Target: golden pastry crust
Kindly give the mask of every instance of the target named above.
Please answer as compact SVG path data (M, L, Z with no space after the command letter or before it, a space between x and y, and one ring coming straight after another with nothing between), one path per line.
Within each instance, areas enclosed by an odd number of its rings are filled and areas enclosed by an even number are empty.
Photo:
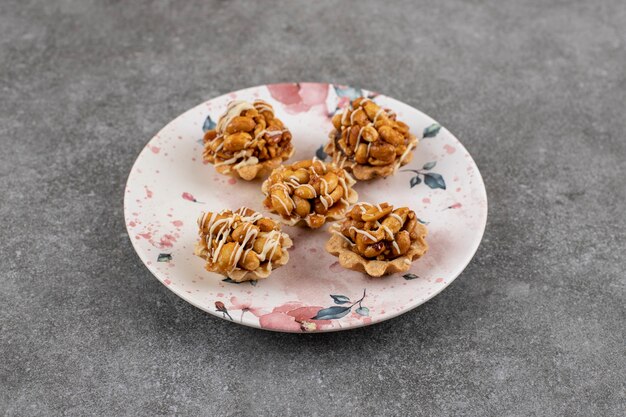
M373 277L378 277L394 273L408 271L413 260L420 258L429 249L425 239L427 232L426 227L419 222L414 212L405 207L395 209L387 203L372 205L368 203L359 203L348 212L344 221L337 223L330 228L332 235L325 247L328 252L338 257L341 265L348 269L364 272Z
M226 276L237 282L262 279L268 277L274 269L286 264L290 258L287 249L294 245L288 234L280 231L280 224L249 208L243 207L234 212L230 210L202 213L198 219L199 233L200 238L195 247L194 253L206 261L205 267L208 271L218 273Z
M412 158L412 151L418 144L418 138L410 133L408 125L396 120L396 115L391 111L380 107L369 98L359 97L353 101L351 105L341 113L336 113L332 120L333 128L329 135L329 141L323 150L333 158L334 163L352 173L357 180L367 180L379 177L384 177L394 174L399 167L410 162Z
M344 170L331 163L327 163L314 159L301 161L275 169L267 180L262 184L262 190L265 195L264 205L271 211L280 215L283 222L292 226L302 222L311 228L319 228L328 220L335 220L343 218L350 205L358 200L358 194L352 187L356 181Z
M203 156L204 160L215 165L216 170L223 174L237 176L247 181L266 176L281 163L292 155L294 151L291 141L291 133L275 115L272 106L261 100L256 100L252 103L240 100L230 102L225 113L221 116L215 129L207 131L204 136L204 149Z

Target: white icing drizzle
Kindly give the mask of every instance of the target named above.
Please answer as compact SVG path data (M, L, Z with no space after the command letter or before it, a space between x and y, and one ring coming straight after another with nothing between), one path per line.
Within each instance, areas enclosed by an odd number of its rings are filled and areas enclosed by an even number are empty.
M286 185L294 188L294 189L300 186L301 185L296 178L292 176L287 179L289 180L285 182Z
M232 167L235 169L238 169L245 166L254 165L258 163L259 163L259 161L257 157L251 156L250 158L246 159L244 159Z
M273 115L273 109L269 104L259 100L255 100L253 103L255 109L260 112L267 111L271 112Z
M402 226L403 223L403 220L402 219L398 214L394 213L391 213L388 215L394 218L399 221L399 222Z
M270 111L273 115L273 108L268 104L261 101L257 100L252 104L243 100L237 100L229 103L226 111L220 118L216 128L217 138L222 138L225 130L235 117L239 116L247 110L255 109L260 112L265 111ZM287 129L279 130L270 130L263 129L255 134L255 138L249 141L244 145L244 149L234 155L233 157L214 164L216 167L220 166L233 164L237 162L240 158L244 158L232 168L237 169L245 166L254 165L259 163L258 157L253 157L246 153L247 150L256 145L258 140L266 134L271 138L282 135ZM213 150L216 153L223 149L224 141Z
M377 120L381 114L385 113L385 110L382 108L380 108L377 112L374 118L373 123L375 124Z
M310 189L313 193L314 197L313 198L317 197L317 194L314 187L312 185L308 184L299 184L298 186L306 187L306 188Z
M235 162L240 158L245 156L246 154L246 150L242 150L237 153L231 158L214 164L216 167L219 166L231 164Z
M387 226L383 225L381 225L382 229L388 234L390 238L394 238L394 234L392 232Z
M323 178L320 178L320 183L321 181L320 188L320 193L323 195L327 195L328 193L328 185L327 181ZM322 191L322 184L324 187L324 191Z
M345 180L343 177L339 176L338 178L339 180L339 184L343 189L343 195L347 197L348 193L348 188Z
M357 139L355 146L355 153L358 148L362 136L362 132L364 128L365 127L361 127L358 134Z
M413 149L412 145L413 144L409 143L406 149L402 155L399 159L396 165L396 170L398 169L403 161L407 156Z
M218 134L222 134L226 128L231 122L233 118L238 116L245 111L254 109L253 105L243 100L237 100L229 103L226 111L220 118L218 122L216 130Z
M285 213L289 213L289 210L285 203L279 198L274 199L276 200L281 204L285 211Z
M345 240L348 243L352 246L356 245L355 244L355 243L350 240L350 239L345 236L340 232L338 230L332 229L331 232L339 236Z
M320 201L324 206L327 211L328 209L328 207L333 205L335 203L330 195L323 195L321 196L320 197Z
M367 232L363 230L357 228L353 226L351 226L349 230L355 230L355 232L363 235L375 242L377 241L377 240L374 236Z
M241 243L237 243L236 250L234 250L229 259L230 271L235 270L242 257L245 258L252 247L246 250L245 248L250 242L253 245L259 233L258 228L252 226L254 223L264 217L262 213L256 212L248 217L244 215L248 207L242 207L228 217L220 219L216 221L217 212L213 212L209 221L206 225L210 230L206 238L209 253L209 257L212 262L216 262L236 220L245 224L246 233ZM271 270L271 260L279 246L282 233L276 230L272 230L266 234L266 239L260 255L258 255L261 262L266 261L267 253L271 251L267 267ZM201 230L205 224L207 213L203 213L199 219ZM212 248L214 241L218 243L215 248ZM219 231L215 235L215 230L220 227ZM229 211L223 210L219 215Z
M289 188L285 184L281 182L282 183L277 183L272 185L270 188L270 190L275 187L282 188L288 193L289 192Z
M272 138L275 137L280 136L287 130L270 130L272 131L263 130L264 133L267 133L268 136Z
M270 260L273 255L280 240L280 232L275 230L269 232L266 236L266 240L260 254L259 253L259 258L261 261L265 261L267 257L267 253L271 250L274 250L270 255Z
M343 115L342 113L341 124L344 125L345 125L347 121L348 110L351 110L351 105L348 109L344 110Z
M394 240L392 244L395 250L396 250L398 254L400 254L400 250L398 245L396 241Z
M231 271L235 269L236 265L238 264L243 253L244 248L250 239L255 238L258 234L258 229L254 228L251 223L247 223L245 227L247 228L246 234L241 244L238 246L237 251L233 251L233 253L229 262L229 265L233 265ZM233 254L234 256L234 263L233 260Z
M380 211L382 211L382 209L380 205L381 204L376 204L375 207Z

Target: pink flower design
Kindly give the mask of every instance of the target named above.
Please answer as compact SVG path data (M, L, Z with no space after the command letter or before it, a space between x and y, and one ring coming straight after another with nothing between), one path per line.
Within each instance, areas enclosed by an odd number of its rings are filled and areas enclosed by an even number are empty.
M196 199L192 194L187 192L183 192L182 194L182 198L189 201L198 203L202 203Z
M328 94L328 84L310 83L297 83L295 84L274 84L266 86L273 98L283 104L285 109L289 113L295 114L308 111L315 106L320 106L322 115L326 113L325 105Z

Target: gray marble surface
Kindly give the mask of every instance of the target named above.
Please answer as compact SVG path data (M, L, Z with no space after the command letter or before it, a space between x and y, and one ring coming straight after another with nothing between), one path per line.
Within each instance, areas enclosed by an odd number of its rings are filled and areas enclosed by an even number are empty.
M374 416L440 415L469 416L626 416L625 306L626 196L626 9L623 0L577 1L480 1L385 2L51 1L1 0L0 5L0 242L0 413L9 416L49 415ZM314 335L278 334L241 327L205 314L180 299L153 278L134 252L125 230L122 207L124 185L132 163L148 139L178 114L208 98L247 86L293 80L330 81L370 88L400 99L433 116L461 139L481 168L491 208L484 241L468 268L448 289L418 309L383 324L342 333Z

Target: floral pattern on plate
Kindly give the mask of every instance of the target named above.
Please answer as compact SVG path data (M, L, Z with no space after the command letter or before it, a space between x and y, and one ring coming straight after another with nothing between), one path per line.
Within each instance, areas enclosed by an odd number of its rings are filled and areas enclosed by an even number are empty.
M317 83L295 83L253 87L217 97L191 109L164 127L145 147L132 168L125 191L124 211L128 233L141 260L164 285L188 302L220 318L250 326L284 332L318 332L342 330L376 323L409 311L436 295L454 280L471 260L481 240L487 218L487 199L483 181L471 156L454 136L425 114L403 103L383 95L352 87ZM412 162L391 177L359 183L355 187L362 201L385 201L415 209L421 223L428 225L430 250L405 273L375 279L341 267L335 257L325 252L324 244L328 238L328 231L283 227L295 242L289 263L275 271L268 279L238 284L203 269L203 261L192 254L197 235L196 218L200 212L245 206L263 212L261 181L245 182L219 174L202 160L202 133L213 125L232 99L262 99L268 101L293 134L296 152L290 161L326 156L322 148L331 129L330 119L335 112L360 95L368 96L382 106L392 108L421 140Z

